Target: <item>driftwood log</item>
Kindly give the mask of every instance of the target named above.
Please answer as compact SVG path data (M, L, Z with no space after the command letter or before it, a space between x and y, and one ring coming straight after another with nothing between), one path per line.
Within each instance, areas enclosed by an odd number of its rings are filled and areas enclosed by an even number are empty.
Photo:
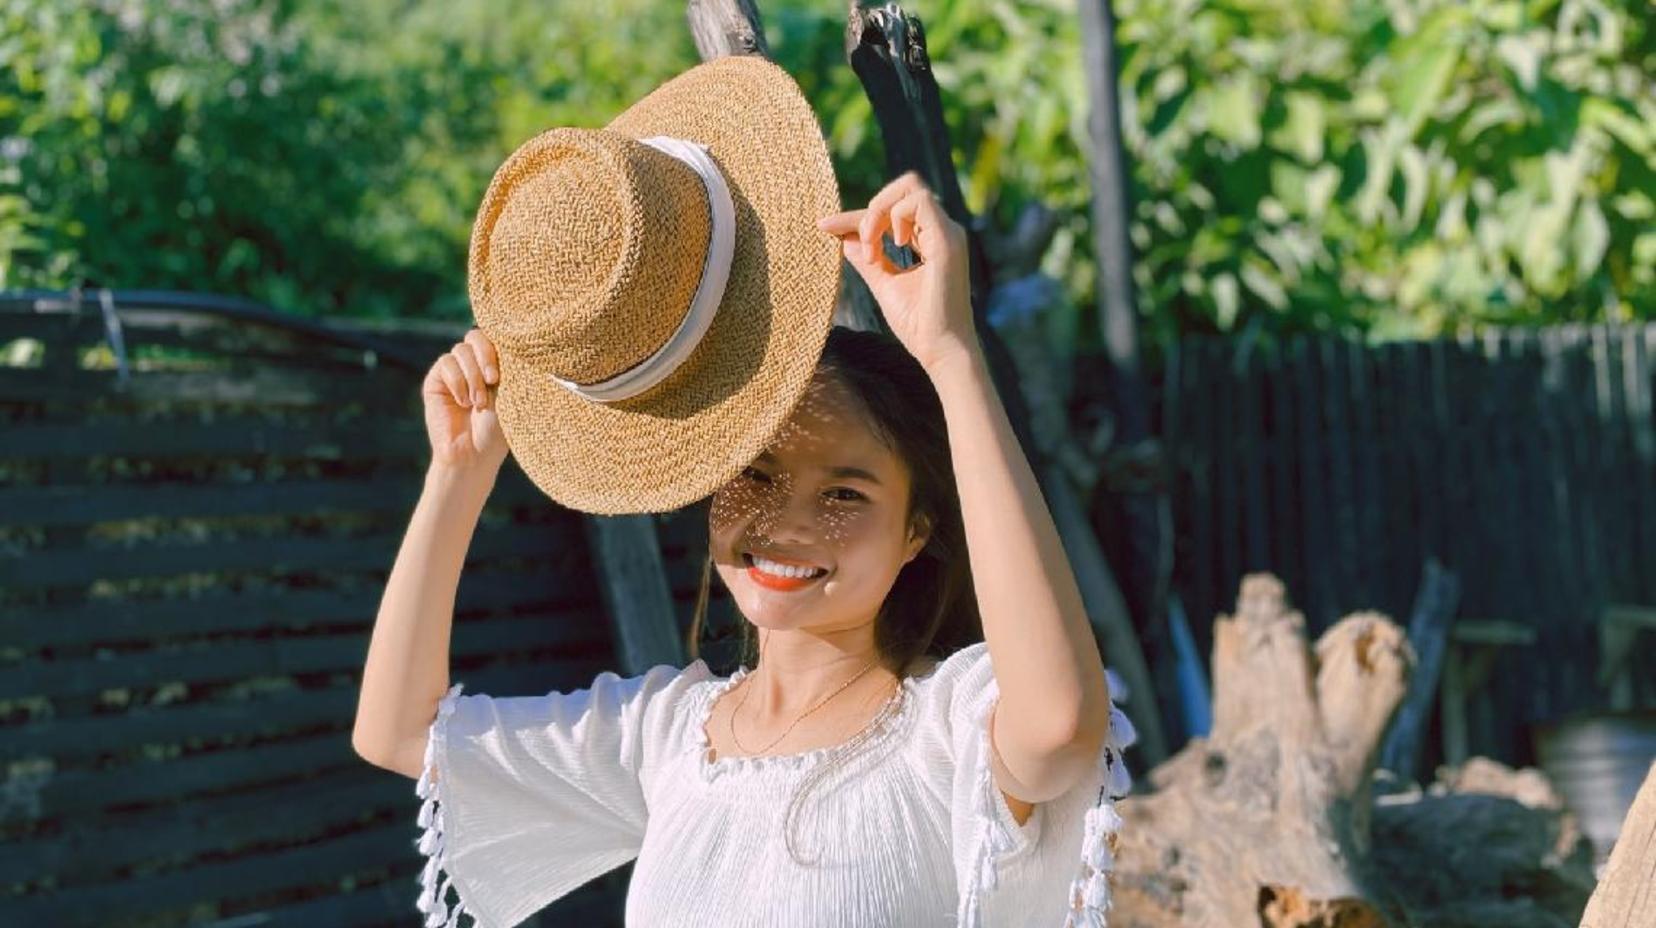
M1385 925L1357 866L1367 845L1367 785L1379 740L1404 692L1413 657L1402 630L1376 613L1350 616L1333 627L1318 642L1315 658L1307 647L1302 614L1288 609L1282 584L1272 576L1254 575L1244 578L1235 616L1220 616L1213 630L1214 723L1210 737L1195 740L1149 776L1156 793L1126 801L1117 875L1117 924L1155 926L1335 925L1356 927Z
M1652 765L1625 820L1606 867L1602 881L1594 891L1580 928L1645 928L1656 923L1656 765Z
M1390 794L1377 803L1371 795L1377 751L1407 688L1415 657L1402 629L1379 613L1354 613L1328 629L1311 648L1300 613L1289 608L1281 581L1263 573L1244 578L1234 616L1220 616L1213 629L1214 724L1209 738L1195 740L1146 778L1154 791L1125 799L1111 924L1117 928L1288 928L1335 928L1515 926L1566 928L1578 917L1590 886L1590 851L1546 783L1535 770L1514 775L1490 761L1427 790Z

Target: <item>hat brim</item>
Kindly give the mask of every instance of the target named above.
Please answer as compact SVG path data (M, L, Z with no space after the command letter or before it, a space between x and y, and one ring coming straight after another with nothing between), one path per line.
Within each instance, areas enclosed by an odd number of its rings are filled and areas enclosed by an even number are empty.
M529 478L556 503L600 515L675 510L710 495L756 457L778 433L810 384L833 320L840 284L841 249L837 238L817 228L816 219L841 210L838 187L820 126L790 75L769 61L755 56L729 56L699 65L664 83L613 120L607 128L635 138L665 134L705 144L728 182L736 212L735 249L728 284L713 323L688 360L664 381L637 397L613 403L590 401L556 384L546 373L502 351L496 409L509 449Z

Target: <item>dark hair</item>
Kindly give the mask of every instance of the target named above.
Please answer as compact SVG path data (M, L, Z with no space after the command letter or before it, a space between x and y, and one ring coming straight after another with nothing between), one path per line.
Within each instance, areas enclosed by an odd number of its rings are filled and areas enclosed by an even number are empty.
M818 365L818 374L834 378L850 390L875 436L903 462L909 473L911 486L906 525L929 525L930 533L923 549L901 569L875 617L875 644L882 663L902 679L917 657L930 654L941 657L983 638L970 567L943 407L927 373L893 335L835 326L830 331ZM690 658L698 658L712 575L712 551L707 552L689 634ZM740 663L751 667L758 662L758 638L752 623L740 621ZM793 820L793 802L784 822Z

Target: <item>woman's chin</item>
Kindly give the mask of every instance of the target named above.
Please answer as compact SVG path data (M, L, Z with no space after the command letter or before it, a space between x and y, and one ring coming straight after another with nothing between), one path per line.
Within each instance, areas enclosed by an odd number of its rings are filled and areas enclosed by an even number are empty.
M739 601L743 615L756 627L768 630L790 630L800 627L809 617L789 602L777 602L781 597L769 591L760 589L747 592Z

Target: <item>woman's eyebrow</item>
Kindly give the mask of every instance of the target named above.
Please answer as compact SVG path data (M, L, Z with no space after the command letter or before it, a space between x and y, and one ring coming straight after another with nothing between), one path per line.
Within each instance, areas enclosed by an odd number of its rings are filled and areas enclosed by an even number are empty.
M842 465L829 468L829 476L837 478L856 478L865 480L876 485L880 485L881 481L871 472L863 468L846 465Z
M883 485L877 476L867 469L852 465L838 465L827 468L828 475L833 478L852 478L865 480L875 485ZM760 453L755 460L772 462L776 460L774 455L766 451Z

